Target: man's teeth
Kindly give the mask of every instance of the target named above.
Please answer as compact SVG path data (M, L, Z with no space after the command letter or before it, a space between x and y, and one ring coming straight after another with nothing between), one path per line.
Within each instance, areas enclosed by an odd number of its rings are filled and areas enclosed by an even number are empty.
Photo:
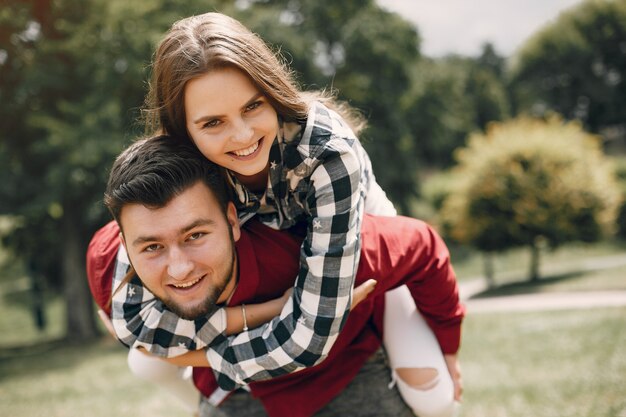
M192 286L201 280L200 279L199 277L197 280L188 283L178 284L172 284L174 287L179 288L187 288Z
M257 141L249 147L245 149L241 150L233 151L234 154L238 156L246 156L251 154L256 151L259 146L259 141Z

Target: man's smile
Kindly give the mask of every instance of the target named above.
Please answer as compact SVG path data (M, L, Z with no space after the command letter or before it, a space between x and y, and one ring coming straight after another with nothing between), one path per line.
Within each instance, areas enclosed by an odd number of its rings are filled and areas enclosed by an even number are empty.
M194 280L182 283L173 284L169 284L170 286L175 288L178 289L189 289L197 284L202 280L204 279L204 275Z

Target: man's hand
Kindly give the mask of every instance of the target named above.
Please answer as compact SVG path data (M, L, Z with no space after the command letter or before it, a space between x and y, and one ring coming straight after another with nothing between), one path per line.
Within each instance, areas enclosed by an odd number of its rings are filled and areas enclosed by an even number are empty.
M377 281L373 279L370 279L362 284L354 288L353 293L351 309L352 310L371 293L375 287Z
M452 378L453 383L454 387L454 399L459 402L462 401L463 385L462 381L460 365L456 354L445 354L444 357L447 367Z

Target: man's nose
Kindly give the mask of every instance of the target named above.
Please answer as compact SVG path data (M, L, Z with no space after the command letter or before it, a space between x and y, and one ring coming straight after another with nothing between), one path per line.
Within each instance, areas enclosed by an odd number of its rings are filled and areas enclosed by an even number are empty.
M178 280L182 280L186 279L193 270L194 266L192 261L183 251L178 248L171 248L170 250L168 264L168 274L174 279Z
M253 129L245 119L241 118L233 121L233 128L231 137L233 142L249 143L251 138L253 134Z

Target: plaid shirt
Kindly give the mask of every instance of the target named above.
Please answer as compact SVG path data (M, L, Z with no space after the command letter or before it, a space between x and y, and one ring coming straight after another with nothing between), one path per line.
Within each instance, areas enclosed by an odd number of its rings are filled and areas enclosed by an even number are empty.
M295 280L292 302L288 302L279 316L263 326L230 338L223 337L225 323L223 309L211 317L188 322L174 316L136 280L113 297L112 315L114 326L121 340L129 346L142 346L152 353L163 356L173 356L209 345L207 356L222 388L233 389L252 381L266 379L315 365L326 357L347 317L360 249L360 227L364 210L368 210L365 197L372 189L377 198L369 201L377 206L375 211L392 215L396 212L375 182L369 158L352 131L337 114L318 103L313 103L306 124L283 123L270 151L270 173L266 192L261 198L250 192L230 174L241 223L255 215L265 224L276 229L283 229L306 223L306 235L300 251L300 270ZM125 274L124 264L119 263L113 287Z

